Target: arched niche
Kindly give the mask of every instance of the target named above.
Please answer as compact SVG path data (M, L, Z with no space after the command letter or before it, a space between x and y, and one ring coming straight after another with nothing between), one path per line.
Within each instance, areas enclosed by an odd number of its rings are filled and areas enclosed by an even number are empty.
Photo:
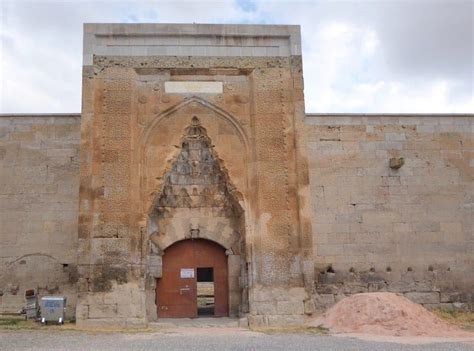
M159 188L153 192L153 198L149 206L146 231L149 244L147 248L148 278L150 290L154 288L153 279L162 277L161 257L167 248L177 242L188 239L206 239L217 243L226 249L229 261L229 292L232 296L230 310L233 316L242 311L241 301L247 301L246 285L241 283L246 281L245 248L245 220L242 195L232 182L228 171L216 150L216 146L198 117L188 115L187 125L181 133L180 141L172 145L175 149L166 169L159 179ZM151 314L149 318L154 319L152 304L148 309ZM160 155L152 161L159 163ZM153 296L149 296L149 300L154 300ZM170 142L171 136L165 141Z
M201 98L192 97L158 115L146 129L141 136L140 165L140 183L142 204L144 213L148 211L157 192L162 186L163 180L162 175L166 173L170 168L173 160L179 152L179 144L184 130L189 125L191 116L197 116L211 138L213 145L235 186L245 199L248 195L249 183L248 165L250 157L247 134L236 118L216 106ZM240 206L244 207L243 201Z

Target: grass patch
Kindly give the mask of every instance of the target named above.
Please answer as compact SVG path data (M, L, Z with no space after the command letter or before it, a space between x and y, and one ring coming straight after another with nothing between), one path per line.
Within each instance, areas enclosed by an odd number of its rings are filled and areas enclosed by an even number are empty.
M446 321L467 330L474 331L474 312L462 311L449 311L441 309L432 310L437 316Z
M33 321L29 320L25 320L25 318L23 317L0 317L0 330L13 330L36 329L40 329L40 325L39 325Z
M62 325L58 325L54 323L50 323L46 325L42 325L41 323L30 320L25 320L25 316L0 316L0 331L5 330L14 331L29 330L54 331L75 331L95 334L110 333L126 333L131 334L140 333L163 332L163 330L156 328L137 328L115 327L80 327L76 325L74 321L67 321Z
M18 319L8 318L6 319L0 319L0 327L7 326L15 326L19 324L22 321Z
M309 334L324 335L328 334L328 329L321 326L314 327L306 326L290 326L286 327L253 327L249 328L253 331L268 334Z

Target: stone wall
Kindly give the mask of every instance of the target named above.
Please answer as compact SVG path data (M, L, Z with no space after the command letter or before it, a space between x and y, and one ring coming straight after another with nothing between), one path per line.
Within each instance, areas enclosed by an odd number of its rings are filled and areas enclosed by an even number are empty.
M0 115L0 308L0 312L17 312L25 304L24 297L25 289L37 288L41 296L52 294L62 294L68 297L68 318L72 317L75 311L77 271L76 264L79 179L79 158L80 114L67 115Z
M427 306L456 307L467 307L474 302L474 158L474 116L452 115L425 116L367 115L308 115L306 119L313 216L313 237L316 272L314 302L322 309L348 294L372 291L389 291L401 293L412 300Z
M409 298L426 306L467 307L473 302L474 281L474 243L473 138L474 116L307 115L306 121L313 216L313 235L316 273L314 305L321 310L348 294L370 291L391 291L404 294ZM24 305L23 293L26 288L38 288L41 295L64 294L68 297L68 315L73 317L76 295L77 209L79 181L78 157L80 126L80 115L0 115L0 312L15 312ZM256 319L286 307L283 288L276 304L266 302L266 293L255 290L254 299L259 302ZM108 315L111 305L91 312L97 318ZM390 159L401 159L404 164L398 169L390 169ZM105 295L96 297L102 303L110 300ZM120 291L125 286L113 286Z

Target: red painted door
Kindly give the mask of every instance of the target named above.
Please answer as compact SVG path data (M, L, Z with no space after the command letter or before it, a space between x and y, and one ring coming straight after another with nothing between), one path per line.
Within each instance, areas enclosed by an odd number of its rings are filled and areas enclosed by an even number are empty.
M213 242L201 239L196 239L192 240L186 240L175 243L165 250L163 257L163 271L162 278L157 279L156 295L157 313L159 318L193 318L197 317L198 310L197 305L197 291L196 268L201 267L212 267L214 271L214 289L215 301L214 316L228 316L228 283L227 260L225 253L225 249Z

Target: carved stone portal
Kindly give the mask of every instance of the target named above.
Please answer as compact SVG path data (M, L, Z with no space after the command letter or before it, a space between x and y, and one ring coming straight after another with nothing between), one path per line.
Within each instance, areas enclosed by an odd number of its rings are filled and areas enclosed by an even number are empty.
M181 150L174 162L171 169L165 176L161 193L156 197L151 215L169 216L174 209L181 208L211 208L215 210L214 216L221 217L239 217L242 211L238 201L239 195L230 182L227 172L221 164L205 128L201 125L199 119L195 116L191 120L191 125L187 127L181 141Z
M241 271L241 267L245 267L244 221L243 210L238 201L241 196L231 183L227 172L214 149L206 130L201 124L198 118L194 116L181 139L180 150L173 162L171 168L164 176L161 190L155 198L149 216L148 230L149 234L148 269L150 292L154 287L154 278L161 278L162 269L161 264L161 258L167 247L180 240L201 238L211 240L218 243L225 248L228 254L229 270L233 272L229 276L229 291L231 295L230 314L234 316L247 309L242 303L247 304L246 270ZM155 299L151 298L154 304L147 309L155 312L154 303ZM149 314L149 318L154 319L155 314Z

